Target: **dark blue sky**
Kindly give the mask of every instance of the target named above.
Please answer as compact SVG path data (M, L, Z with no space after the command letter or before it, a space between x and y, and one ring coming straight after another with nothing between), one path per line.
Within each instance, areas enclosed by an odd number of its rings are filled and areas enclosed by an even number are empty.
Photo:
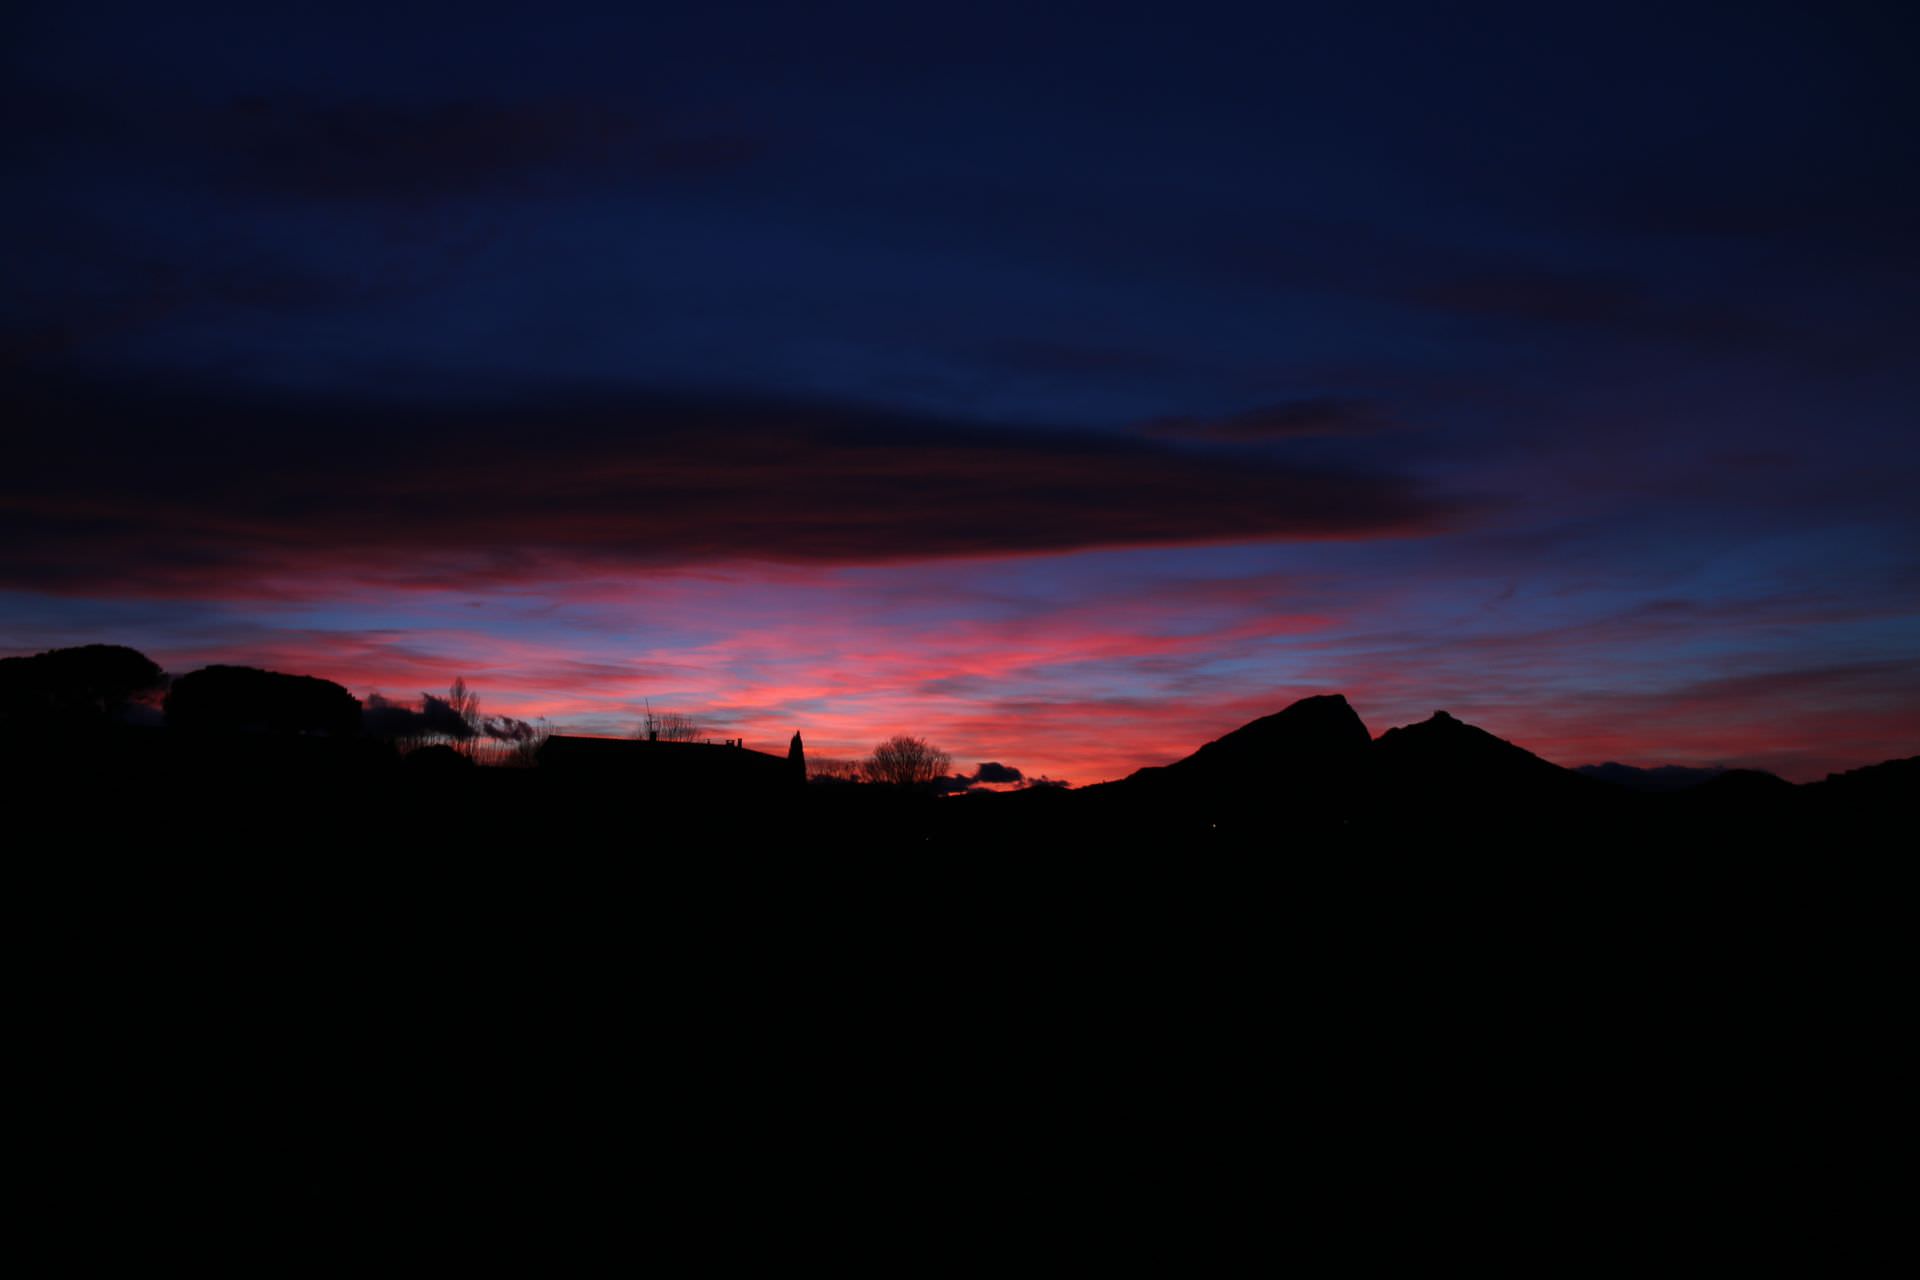
M60 6L12 7L3 34L8 285L0 296L0 357L18 461L0 487L0 649L104 639L139 644L169 665L263 653L367 689L464 673L506 705L612 730L640 697L669 698L749 734L804 720L853 751L897 728L1084 780L1172 754L1296 693L1344 688L1378 728L1444 704L1558 758L1760 762L1799 775L1910 750L1920 730L1915 304L1920 295L1915 89L1893 6L1255 6L1065 7L795 6L570 14L561 6Z

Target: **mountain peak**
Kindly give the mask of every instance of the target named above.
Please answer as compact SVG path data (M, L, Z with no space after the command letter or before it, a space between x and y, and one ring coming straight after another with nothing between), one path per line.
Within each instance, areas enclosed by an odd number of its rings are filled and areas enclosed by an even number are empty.
M1526 781L1560 783L1568 780L1589 781L1479 727L1460 720L1445 711L1436 711L1427 720L1387 730L1374 744L1375 758L1391 773L1406 779L1446 780L1455 785Z
M1218 769L1236 770L1265 767L1279 762L1326 761L1365 752L1371 742L1371 734L1343 695L1335 693L1302 698L1278 712L1253 721L1201 747L1197 752L1167 768L1186 771Z

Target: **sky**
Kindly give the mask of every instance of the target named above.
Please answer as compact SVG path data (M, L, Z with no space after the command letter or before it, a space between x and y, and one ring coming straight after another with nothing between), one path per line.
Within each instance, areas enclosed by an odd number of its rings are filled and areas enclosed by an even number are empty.
M1895 5L1207 5L373 6L337 1L246 6L21 4L0 19L7 266L0 292L0 655L92 642L132 644L175 674L227 661L335 678L361 696L413 697L464 676L488 711L625 735L649 704L772 751L800 729L814 754L854 757L901 731L977 761L1085 784L1165 762L1304 695L1342 691L1376 733L1444 709L1558 762L1761 766L1798 781L1920 750L1920 180L1917 91Z

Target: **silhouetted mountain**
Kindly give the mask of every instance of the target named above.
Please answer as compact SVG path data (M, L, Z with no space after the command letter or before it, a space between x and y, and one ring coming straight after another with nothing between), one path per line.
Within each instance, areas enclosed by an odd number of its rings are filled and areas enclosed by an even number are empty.
M1720 772L1714 777L1681 793L1689 797L1721 803L1779 798L1794 792L1794 785L1776 775L1762 770L1744 769L1731 769Z
M1304 699L1215 740L1173 765L1144 769L1116 783L1085 788L1074 819L1111 828L1115 839L1126 829L1205 833L1209 839L1298 845L1303 836L1338 832L1342 841L1373 833L1392 839L1516 837L1532 839L1562 811L1576 816L1583 834L1600 834L1636 797L1565 769L1442 711L1419 724L1391 729L1375 741L1342 695L1326 695Z
M1442 711L1436 711L1427 721L1386 731L1373 745L1369 821L1376 826L1411 828L1473 839L1489 834L1538 836L1549 819L1589 824L1610 814L1632 795L1580 775Z
M1799 788L1769 772L1730 768L1699 784L1682 790L1644 796L1652 805L1645 827L1658 826L1666 837L1715 848L1729 840L1741 842L1797 838L1800 821L1806 815Z
M1142 769L1117 782L1092 786L1075 793L1104 811L1122 810L1131 820L1218 830L1223 822L1236 831L1257 824L1277 830L1284 826L1321 825L1342 822L1364 776L1371 735L1342 694L1307 697L1272 715L1255 720L1169 765Z
M1838 774L1830 774L1826 779L1795 789L1803 795L1806 804L1824 820L1851 819L1867 824L1898 822L1909 826L1920 799L1920 755L1889 761ZM1895 838L1911 840L1910 834Z
M1373 757L1388 781L1478 789L1501 787L1584 789L1587 780L1486 731L1459 720L1442 709L1421 723L1387 730L1374 744Z
M1371 734L1342 694L1307 697L1274 714L1256 720L1198 749L1191 755L1164 768L1174 776L1226 778L1270 776L1277 769L1307 768L1316 770L1358 760L1370 747Z
M1577 766L1573 771L1583 776L1632 790L1653 793L1670 793L1697 786L1719 776L1728 770L1720 766L1698 767L1664 765L1650 768L1631 766L1615 762Z
M1920 792L1920 755L1887 761L1836 774L1830 774L1822 781L1807 785L1834 793L1847 792L1864 795L1871 793L1897 794L1912 799Z

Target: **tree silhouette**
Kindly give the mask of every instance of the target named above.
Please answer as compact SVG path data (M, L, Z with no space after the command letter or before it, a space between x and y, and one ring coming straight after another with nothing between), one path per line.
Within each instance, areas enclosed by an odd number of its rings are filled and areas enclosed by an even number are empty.
M462 677L456 677L449 689L448 704L451 710L477 732L479 725L479 700L477 695L471 692Z
M174 680L163 705L169 728L194 732L356 735L361 730L362 706L345 688L329 680L229 665L212 665Z
M537 764L539 750L553 732L550 722L544 716L531 722L505 716L488 718L484 723L485 734L498 745L488 752L489 762L506 767L532 768Z
M869 781L905 788L922 788L928 786L947 773L951 765L951 755L921 739L905 735L896 735L877 746L862 766L862 771Z
M704 730L691 716L676 712L654 712L649 703L642 725L633 736L645 740L676 742L694 742L700 739Z
M479 736L482 726L478 696L470 691L463 678L457 676L450 687L446 704L455 725L464 727L464 732L455 727L450 735L455 739L455 748L463 753L470 753L473 740Z
M820 781L836 783L854 783L862 781L865 761L810 755L806 759L806 776L809 781Z
M103 724L121 717L131 702L159 691L165 682L161 669L142 653L124 646L95 644L43 652L33 656L0 659L0 726L21 730Z

